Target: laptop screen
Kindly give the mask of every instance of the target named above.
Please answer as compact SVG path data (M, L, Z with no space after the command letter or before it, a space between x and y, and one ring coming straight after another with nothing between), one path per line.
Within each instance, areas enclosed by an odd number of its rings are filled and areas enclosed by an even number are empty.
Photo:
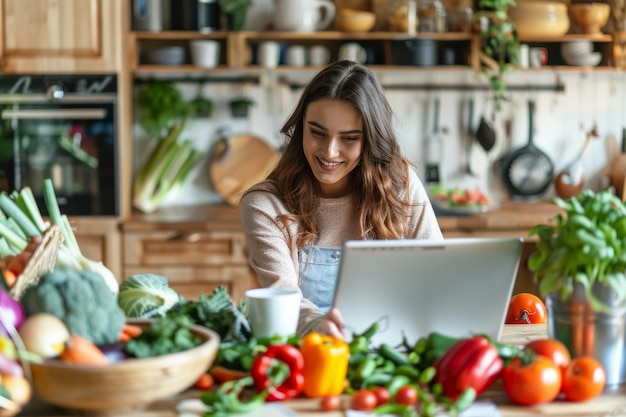
M500 337L519 264L523 243L521 238L454 238L439 241L425 240L385 240L349 241L344 244L333 304L339 308L348 334L361 332L377 321L381 321L381 330L372 338L372 343L379 344L385 342L395 346L401 343L404 336L410 344L433 331L456 337L464 337L476 334L484 334L496 340Z

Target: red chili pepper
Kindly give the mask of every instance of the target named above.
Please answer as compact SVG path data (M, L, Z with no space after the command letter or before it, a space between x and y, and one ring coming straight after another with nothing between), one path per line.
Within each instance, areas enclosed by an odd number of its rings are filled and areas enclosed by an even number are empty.
M474 388L477 397L488 388L501 374L503 369L503 361L499 356L497 348L491 344L486 337L478 336L459 340L442 355L435 363L436 372L435 381L441 383L443 394L455 400L466 388Z
M279 345L269 345L266 351L259 354L254 361L250 372L255 386L258 391L268 390L268 395L265 401L283 401L296 397L302 392L304 385L304 378L303 374L304 362L302 354L299 349L289 344L281 344Z

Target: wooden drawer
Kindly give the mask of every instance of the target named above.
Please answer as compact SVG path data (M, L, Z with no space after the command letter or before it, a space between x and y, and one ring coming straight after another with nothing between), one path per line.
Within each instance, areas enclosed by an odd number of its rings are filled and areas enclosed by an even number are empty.
M249 266L246 250L245 236L241 232L207 231L187 232L165 231L137 232L125 231L124 236L124 276L147 272L159 274L168 278L171 287L187 299L197 299L200 293L209 294L220 285L226 288L234 301L238 302L244 299L246 290L260 285L255 274Z

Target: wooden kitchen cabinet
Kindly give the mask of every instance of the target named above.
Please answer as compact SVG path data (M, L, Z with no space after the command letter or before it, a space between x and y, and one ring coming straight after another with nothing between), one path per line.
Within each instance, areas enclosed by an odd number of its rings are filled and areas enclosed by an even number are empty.
M93 260L102 262L105 266L111 270L119 282L123 280L121 256L122 254L121 238L121 234L119 230L119 220L114 218L106 218L72 217L70 222L82 253L86 257Z
M200 293L207 295L219 286L225 286L235 303L245 299L245 290L259 286L256 276L249 266L244 235L241 231L229 231L198 229L194 230L124 231L124 277L139 273L155 273L167 277L172 288L187 299L197 299Z
M122 51L120 50L123 20L122 7L129 7L126 0L0 0L0 71L7 73L40 73L44 72L107 73L119 69Z

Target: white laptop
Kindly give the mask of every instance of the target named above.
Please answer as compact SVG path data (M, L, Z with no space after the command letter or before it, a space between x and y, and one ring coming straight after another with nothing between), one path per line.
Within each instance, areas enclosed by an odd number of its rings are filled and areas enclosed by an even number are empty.
M500 337L518 269L523 243L521 238L452 238L441 241L421 240L370 240L346 242L343 249L334 300L334 305L340 309L348 337L354 332L361 333L373 323L382 319L381 330L371 339L375 346L385 342L394 346L400 344L404 335L409 343L415 343L419 338L435 331L455 337L465 337L477 334L485 334L497 341Z

